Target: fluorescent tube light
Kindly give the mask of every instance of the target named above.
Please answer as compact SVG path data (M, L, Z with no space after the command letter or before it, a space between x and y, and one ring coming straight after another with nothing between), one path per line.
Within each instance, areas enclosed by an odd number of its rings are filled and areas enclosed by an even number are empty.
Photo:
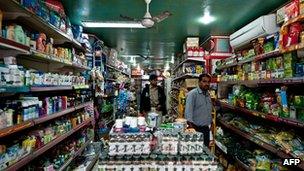
M97 28L147 28L144 26L139 22L97 22L83 21L82 24L84 27Z

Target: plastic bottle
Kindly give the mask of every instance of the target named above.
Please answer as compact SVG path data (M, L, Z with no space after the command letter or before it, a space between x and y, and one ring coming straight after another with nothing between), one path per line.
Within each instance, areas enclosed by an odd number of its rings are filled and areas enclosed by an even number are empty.
M31 76L29 71L26 71L25 76L25 84L24 82L25 86L29 86L31 81Z

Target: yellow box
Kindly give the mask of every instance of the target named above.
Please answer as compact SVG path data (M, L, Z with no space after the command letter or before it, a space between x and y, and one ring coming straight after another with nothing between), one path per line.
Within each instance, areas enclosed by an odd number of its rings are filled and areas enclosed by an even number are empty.
M185 79L185 85L187 88L190 87L197 87L198 85L198 79L196 78L188 78L190 79Z

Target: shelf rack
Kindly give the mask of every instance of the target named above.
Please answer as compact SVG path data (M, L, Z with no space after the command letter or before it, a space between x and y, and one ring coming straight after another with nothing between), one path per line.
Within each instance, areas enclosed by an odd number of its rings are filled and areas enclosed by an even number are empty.
M304 83L304 77L295 77L293 78L272 79L267 79L251 80L247 80L229 81L221 81L220 84L225 84L232 85L236 84L243 85L253 85L272 84L300 84Z
M22 6L15 0L8 0L6 1L0 1L0 5L2 9L8 15L4 15L4 20L8 19L12 20L17 19L21 21L26 25L32 28L35 28L37 32L38 31L42 32L46 34L54 39L54 43L57 44L69 43L73 45L76 48L84 52L85 52L85 48L83 48L81 44L71 36L62 31L58 28L54 26L47 22L43 19L29 10Z
M174 72L175 71L185 63L188 62L204 62L204 58L202 57L190 57L186 56L186 58L176 66L174 67L172 71Z
M74 128L68 132L60 136L49 143L43 146L42 148L38 149L31 153L27 155L12 165L5 169L8 171L15 171L21 168L44 153L48 150L52 148L64 140L90 123L91 123L92 119L92 118L78 125Z
M259 139L255 137L253 133L244 132L242 131L238 128L228 124L224 121L220 119L218 119L218 123L224 127L224 128L228 129L233 132L246 139L256 144L264 149L269 151L281 158L294 158L296 157L278 148ZM302 161L302 163L297 166L303 170L304 170L304 164Z
M270 114L260 112L251 110L244 108L239 107L231 105L225 102L221 101L218 102L221 104L221 107L235 111L238 113L242 113L246 115L255 116L267 120L278 123L283 123L292 126L300 128L304 128L304 122L303 122L293 119L288 118L284 118Z
M200 74L192 74L189 73L182 75L173 79L172 81L176 81L182 79L187 78L191 77L189 78L198 78Z
M33 127L36 125L41 124L46 122L73 112L80 109L85 107L93 103L91 100L90 102L86 102L81 104L78 106L69 108L65 110L43 117L35 119L19 124L9 127L1 129L0 130L0 138L10 135L14 133L19 132L28 128Z
M106 64L105 66L112 69L125 75L129 77L131 75L120 70L113 66Z

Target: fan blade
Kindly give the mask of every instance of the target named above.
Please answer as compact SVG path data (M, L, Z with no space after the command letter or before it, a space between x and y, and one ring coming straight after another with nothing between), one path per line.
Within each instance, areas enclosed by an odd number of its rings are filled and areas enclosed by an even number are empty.
M147 59L149 58L147 57L146 57L140 54L137 54L138 56L146 60Z
M167 11L163 12L163 13L153 17L153 20L158 23L162 21L172 15L169 11Z
M120 15L121 18L131 21L134 21L139 22L140 20L133 18L128 16Z

